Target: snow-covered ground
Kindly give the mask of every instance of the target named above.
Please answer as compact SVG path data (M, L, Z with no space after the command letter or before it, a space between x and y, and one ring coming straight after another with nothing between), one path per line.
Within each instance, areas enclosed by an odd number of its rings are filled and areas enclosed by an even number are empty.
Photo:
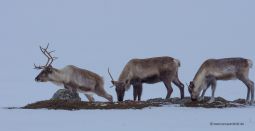
M195 130L218 131L222 130L227 131L253 131L255 126L255 122L254 107L246 108L218 109L187 108L171 107L163 107L159 108L156 108L140 110L93 110L71 111L40 110L8 110L0 109L0 124L1 122L0 131L18 131L16 130L25 131L52 131L56 130L67 131L73 130L78 131L90 130L97 131L107 130L116 131L144 130L149 131L155 131L180 130L184 131L189 130ZM218 123L223 124L236 123L241 125L211 125L211 123L217 124Z
M60 57L52 65L58 69L70 64L93 71L104 77L106 90L116 99L115 90L107 87L111 86L110 78L107 73L107 68L110 67L113 75L116 80L127 61L133 58L144 58L158 56L171 56L177 58L181 61L181 67L179 73L180 78L183 83L189 83L193 78L197 70L203 61L210 58L237 57L244 57L255 61L254 51L255 47L255 12L255 0L180 0L71 0L0 0L0 84L0 131L40 131L59 130L63 131L78 130L113 130L129 131L136 130L156 131L178 130L208 130L219 131L238 130L247 131L255 129L255 122L254 106L242 108L216 109L165 107L140 110L93 110L71 111L37 110L8 110L3 107L20 107L36 101L49 99L58 88L54 85L47 83L35 83L34 78L40 72L33 69L33 64L42 64L46 62L38 47L40 45L45 46L49 41L51 50L56 50L54 56ZM246 97L246 86L239 81L217 82L216 96L220 96L230 100ZM165 97L166 91L163 83L152 85L144 85L143 100L152 98ZM221 123L244 123L240 126L211 126L210 122ZM249 77L255 82L255 71L253 67ZM132 99L132 89L126 93L125 99ZM179 96L178 88L174 87L173 97ZM96 96L97 101L105 100ZM81 94L83 100L87 99ZM209 89L206 95L210 95ZM186 88L185 94L188 95Z

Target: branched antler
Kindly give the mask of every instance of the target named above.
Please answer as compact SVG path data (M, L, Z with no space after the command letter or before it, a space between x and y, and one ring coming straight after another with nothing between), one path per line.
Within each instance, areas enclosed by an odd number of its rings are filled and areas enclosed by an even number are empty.
M42 48L40 45L40 49L41 51L47 58L48 59L46 64L43 66L36 66L34 63L34 69L40 69L38 70L43 69L47 67L52 65L50 64L54 63L52 62L58 58L56 57L54 57L50 54L56 51L55 50L53 51L48 51L49 46L49 42L47 46L45 47L47 48Z

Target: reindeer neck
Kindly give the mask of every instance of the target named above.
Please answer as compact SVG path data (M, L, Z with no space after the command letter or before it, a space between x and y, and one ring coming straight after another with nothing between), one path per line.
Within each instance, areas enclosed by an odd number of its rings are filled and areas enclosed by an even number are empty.
M204 70L202 70L198 72L195 77L193 81L196 89L200 90L200 87L201 89L206 79L205 76L206 78L206 71Z
M129 79L131 71L130 73L130 69L128 63L124 68L119 77L118 81L120 82L124 82L128 79Z
M62 84L65 80L65 76L59 69L53 68L52 67L53 72L50 77L50 79L52 82Z

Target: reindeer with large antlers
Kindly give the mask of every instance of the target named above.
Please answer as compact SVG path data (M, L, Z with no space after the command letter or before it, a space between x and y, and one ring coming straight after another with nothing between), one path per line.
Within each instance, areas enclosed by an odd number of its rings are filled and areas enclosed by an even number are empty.
M97 94L99 96L103 97L108 100L112 102L113 101L112 96L105 91L103 78L98 75L97 74L87 70L76 67L72 65L67 66L62 69L57 69L52 67L52 64L55 59L57 59L57 57L53 57L51 54L55 51L48 51L49 43L46 48L44 48L40 47L41 52L48 58L47 63L43 66L38 66L34 65L35 69L42 70L39 74L35 79L35 81L40 82L51 82L58 85L65 86L63 87L70 90L73 92L77 92L84 93L90 102L94 102L93 94Z

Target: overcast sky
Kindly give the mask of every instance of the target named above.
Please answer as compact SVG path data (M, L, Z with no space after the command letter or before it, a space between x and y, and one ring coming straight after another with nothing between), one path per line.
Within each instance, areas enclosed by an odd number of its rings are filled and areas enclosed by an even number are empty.
M181 0L125 0L121 1L113 0L24 0L0 0L0 42L1 46L0 57L1 61L0 76L1 87L0 98L8 100L1 101L0 105L7 106L14 104L22 105L22 104L50 98L54 92L58 89L55 85L43 83L35 83L34 78L39 72L33 69L33 64L44 64L46 60L39 50L39 45L46 46L49 41L50 48L56 51L54 55L60 58L53 63L53 67L60 68L70 64L93 71L104 77L105 81L105 89L116 97L113 89L109 89L110 83L110 79L107 73L107 69L109 66L116 80L125 64L132 58L143 58L159 56L171 56L181 60L182 66L180 69L180 78L184 83L188 83L192 79L202 62L209 58L238 57L245 57L255 61L254 53L255 43L255 1L251 0ZM229 82L220 82L216 91L216 96L220 96L232 99L245 98L246 94L246 87L240 82L233 81ZM154 85L144 85L144 90L143 99L155 97L165 97L166 90L162 83ZM179 96L178 88L174 87L174 92L173 96ZM127 94L126 99L132 99L132 89ZM252 70L251 79L255 81L255 70ZM99 101L104 99L96 98Z

